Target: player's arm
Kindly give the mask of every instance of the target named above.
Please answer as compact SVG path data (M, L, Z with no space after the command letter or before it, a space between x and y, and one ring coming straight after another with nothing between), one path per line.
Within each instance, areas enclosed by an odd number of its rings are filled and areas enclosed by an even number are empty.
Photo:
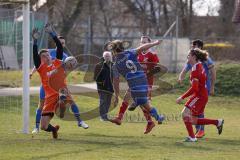
M45 27L45 31L51 36L55 43L57 48L56 51L56 58L60 60L64 59L63 58L63 47L60 41L57 36L56 32L54 32L52 26L50 24L46 24Z
M39 55L38 53L38 49L37 40L39 37L39 33L37 28L34 28L32 32L32 37L34 42L33 43L33 58L34 64L36 69L38 69L41 64L41 60Z
M178 83L181 84L182 84L183 81L188 71L191 70L191 65L187 63L186 64L183 68L179 75L178 79Z
M37 71L35 67L33 67L30 74L30 79L31 79L33 74Z
M199 90L199 80L195 78L192 80L192 84L189 90L184 93L181 97L183 99L184 99L192 95L193 94L198 92Z
M216 70L214 66L215 65L211 65L210 67L209 65L209 70L211 77L211 83L210 94L213 95L214 95L215 84L216 78Z
M149 43L144 44L135 49L137 54L138 54L146 50L147 50L152 47L160 44L160 40L159 40Z

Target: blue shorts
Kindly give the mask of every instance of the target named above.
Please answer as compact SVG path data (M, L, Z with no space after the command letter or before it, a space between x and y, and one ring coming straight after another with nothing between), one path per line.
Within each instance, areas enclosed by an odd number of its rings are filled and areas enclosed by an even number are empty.
M44 100L45 98L45 92L43 86L41 84L40 88L40 92L39 96L40 100Z
M147 104L148 100L148 87L147 85L145 86L138 86L131 88L130 87L131 95L136 105L143 105Z

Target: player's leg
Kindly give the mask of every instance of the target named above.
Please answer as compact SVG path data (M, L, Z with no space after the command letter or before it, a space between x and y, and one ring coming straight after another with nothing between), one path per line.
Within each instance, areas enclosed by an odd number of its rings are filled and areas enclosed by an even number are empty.
M38 107L36 111L35 123L35 127L32 132L34 134L39 132L39 127L41 118L42 110L44 105L45 97L45 92L43 86L41 86L40 89L39 100Z
M196 129L196 136L195 134L196 138L201 138L205 136L204 127L205 129L204 125L195 125ZM198 118L204 118L204 113L203 113L199 115Z
M52 132L52 135L54 139L57 139L58 137L58 131L60 127L58 125L54 126L51 125L50 122L54 114L55 113L43 113L41 119L41 130L43 130L47 132Z
M144 114L144 116L148 123L152 124L153 123L150 113L145 110L146 109L141 108ZM151 101L151 97L152 85L149 85L149 80L148 82L148 100L149 104Z
M111 120L109 120L113 123L118 124L116 125L121 125L121 122L128 106L128 103L131 97L130 89L128 89L125 94L124 97L123 101L120 107L119 112L117 117Z
M197 118L193 120L193 124L198 125L214 125L216 126L218 130L218 134L220 135L222 133L224 121L223 119L215 119L201 118Z
M142 110L147 121L147 125L145 129L144 134L148 134L150 131L151 133L151 131L155 126L154 122L153 122L150 114L146 109L141 107Z
M90 127L80 118L80 114L79 109L75 102L73 101L71 101L71 105L70 103L71 107L71 109L74 114L75 117L78 123L78 126L84 128L84 129L88 129Z
M161 124L164 119L164 117L159 115L157 110L154 106L153 108L148 102L143 105L141 105L141 108L143 108L148 112L149 112L152 117L157 121L158 121L158 124Z
M194 133L192 125L192 120L193 122L192 118L192 114L189 108L185 107L184 108L182 111L182 118L188 133L188 137L184 140L187 142L196 142L197 140Z

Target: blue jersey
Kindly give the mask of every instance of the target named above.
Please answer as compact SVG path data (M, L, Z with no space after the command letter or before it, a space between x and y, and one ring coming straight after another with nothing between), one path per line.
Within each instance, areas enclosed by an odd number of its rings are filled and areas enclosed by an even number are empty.
M138 61L137 57L136 50L129 50L125 51L116 55L115 60L115 67L120 74L124 77L127 82L131 92L131 95L136 105L143 105L147 103L147 99L148 87L147 79L143 69ZM115 74L114 77L116 77L116 73L113 74Z
M125 79L127 81L130 88L133 88L140 85L147 85L147 81L146 76L143 69L138 61L136 51L134 50L127 50L117 55L115 59L115 64L118 71Z
M213 60L209 57L206 59L208 60L202 63L207 77L207 82L206 82L208 93L210 93L211 83L210 75L209 71L209 67L210 65L214 65L214 64ZM191 70L192 67L191 64L187 63L185 67L185 69L187 72Z
M49 52L51 57L52 57L52 60L56 59L56 49L48 49ZM64 51L63 56L63 60L62 58L63 62L68 56Z

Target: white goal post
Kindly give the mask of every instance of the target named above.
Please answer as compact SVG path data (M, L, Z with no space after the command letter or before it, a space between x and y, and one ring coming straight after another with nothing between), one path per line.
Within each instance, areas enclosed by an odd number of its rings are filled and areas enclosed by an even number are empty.
M23 36L23 58L22 62L23 80L23 86L22 103L22 107L23 125L23 133L28 133L29 131L29 123L30 105L30 81L29 77L30 63L30 5L28 1L27 3L23 3L23 28L22 32Z

